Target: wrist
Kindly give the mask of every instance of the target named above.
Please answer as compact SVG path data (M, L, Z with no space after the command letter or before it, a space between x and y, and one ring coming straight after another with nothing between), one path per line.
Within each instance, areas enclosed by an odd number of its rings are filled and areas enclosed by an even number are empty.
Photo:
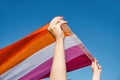
M93 72L93 75L99 77L100 77L100 73L96 72Z
M64 39L64 37L58 37L57 36L56 41L63 41Z
M92 80L100 80L100 75L93 74Z

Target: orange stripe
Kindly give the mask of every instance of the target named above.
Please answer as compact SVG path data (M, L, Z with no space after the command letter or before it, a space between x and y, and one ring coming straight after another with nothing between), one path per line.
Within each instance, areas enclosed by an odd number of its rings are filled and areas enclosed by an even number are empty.
M38 34L38 30L40 34L41 33L43 35L41 32L45 31L46 29L47 31L48 24L35 31L21 40L17 42L15 42L15 43L10 45L6 47L1 50L0 51L0 65L4 62L11 56L17 53L15 52L18 51L22 49L23 47L24 46L28 44L29 44L29 43L33 38L34 40L34 37ZM36 34L35 35L35 33L36 33ZM33 36L33 34L34 34L34 35Z
M54 37L49 33L47 29L48 25L48 24L46 25L32 33L21 40L5 48L3 48L0 52L0 74L2 74L19 63L28 57L33 54L37 51L43 48L51 43L55 41ZM71 35L72 33L66 25L65 26L64 24L63 29L66 35Z
M6 61L9 57L13 55L18 51L20 50L26 45L30 42L30 40L34 38L36 36L30 36L32 37L21 39L23 40L18 41L18 42L11 45L3 49L2 50L0 56L1 57L0 60L1 58L0 63L1 64Z
M41 37L38 35L39 38L38 38L34 40L30 43L28 45L24 46L22 50L18 51L13 55L10 57L9 58L9 59L5 61L1 66L0 64L1 68L0 70L1 70L0 74L4 73L6 71L14 66L28 57L33 54L37 51L43 48L47 45L48 45L54 41L54 38L49 34L51 33L46 33L45 35Z

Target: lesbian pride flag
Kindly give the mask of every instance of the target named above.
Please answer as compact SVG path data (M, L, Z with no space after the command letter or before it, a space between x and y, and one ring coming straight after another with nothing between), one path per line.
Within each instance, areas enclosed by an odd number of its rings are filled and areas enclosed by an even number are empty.
M22 39L0 50L0 80L36 80L43 79L49 77L52 61L54 50L55 43L55 39L48 30L47 27L48 29L49 24L47 24L42 27L28 35ZM77 37L69 28L65 23L63 26L62 24L62 28L65 34L65 38L64 42L65 52L66 58L67 72L75 70L90 65L93 58L92 56L84 46L81 41Z

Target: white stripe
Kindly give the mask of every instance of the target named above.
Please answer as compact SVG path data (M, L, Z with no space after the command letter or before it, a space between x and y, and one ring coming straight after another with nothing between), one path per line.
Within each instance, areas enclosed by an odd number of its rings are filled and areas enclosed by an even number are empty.
M31 56L26 59L22 62L17 65L9 70L3 74L1 76L1 80L16 80L23 76L35 68L39 65L43 63L49 59L53 56L55 43L54 43L50 44L50 45L46 47L41 50L40 50ZM65 45L65 49L69 48L73 46L78 45L78 43L76 43L73 39L73 35L72 37L70 36L65 38L65 43L64 41Z

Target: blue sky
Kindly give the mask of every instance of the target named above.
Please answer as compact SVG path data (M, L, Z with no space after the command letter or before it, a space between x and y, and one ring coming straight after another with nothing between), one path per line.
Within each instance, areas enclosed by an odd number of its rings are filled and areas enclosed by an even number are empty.
M28 34L39 28L41 26L49 22L53 17L58 16L64 16L65 20L67 20L70 27L75 34L80 38L92 55L98 59L100 64L101 64L102 68L101 80L120 80L120 64L119 60L120 54L120 46L119 48L120 42L120 1L118 0L0 0L0 48L2 48L22 38ZM79 69L75 71L68 73L68 79L75 80L91 80L92 76L92 72L90 67L86 67L86 68Z

